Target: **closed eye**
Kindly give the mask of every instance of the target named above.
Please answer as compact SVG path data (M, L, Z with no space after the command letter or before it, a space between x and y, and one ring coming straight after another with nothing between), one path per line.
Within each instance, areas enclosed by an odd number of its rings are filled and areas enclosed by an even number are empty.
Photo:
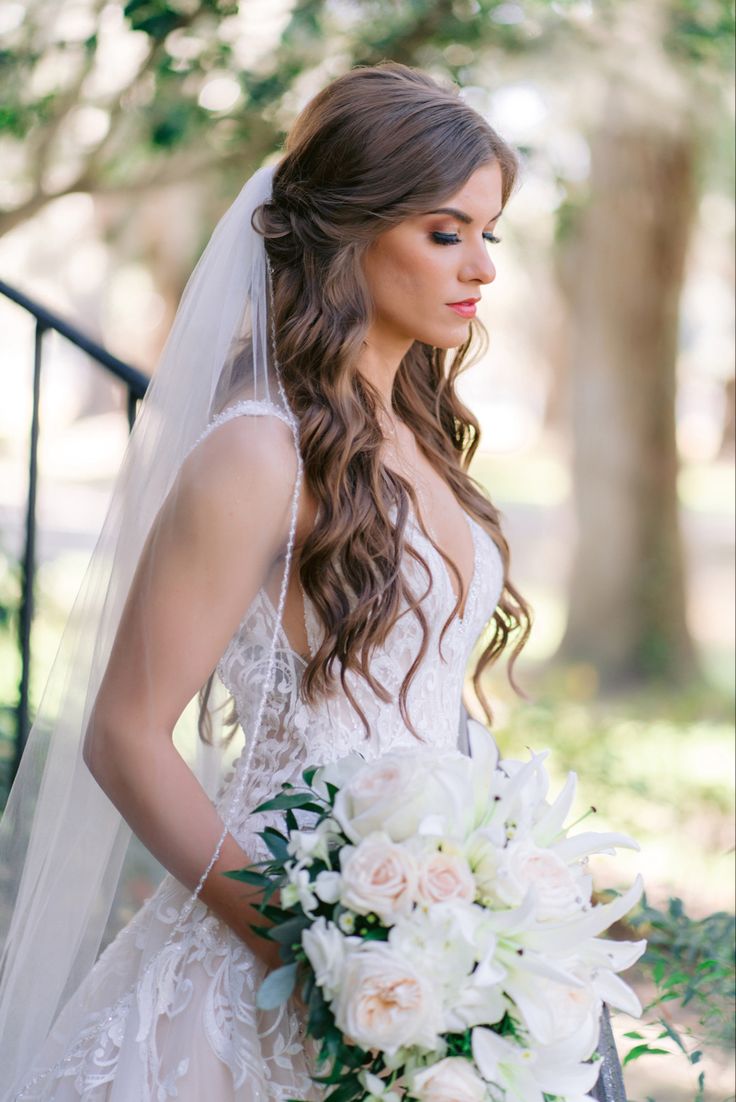
M432 239L439 244L446 245L458 244L461 240L457 234L453 233L444 233L437 231L431 234ZM483 238L490 243L497 244L501 242L501 238L497 237L492 232L488 231L483 233Z

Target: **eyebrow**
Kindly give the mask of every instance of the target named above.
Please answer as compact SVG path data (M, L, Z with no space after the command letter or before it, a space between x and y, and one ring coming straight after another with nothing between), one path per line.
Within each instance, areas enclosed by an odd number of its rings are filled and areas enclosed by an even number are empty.
M468 214L456 208L448 207L444 207L428 212L430 214L448 214L465 224L471 224L473 220ZM497 220L501 215L503 211L500 211L495 215L488 222Z

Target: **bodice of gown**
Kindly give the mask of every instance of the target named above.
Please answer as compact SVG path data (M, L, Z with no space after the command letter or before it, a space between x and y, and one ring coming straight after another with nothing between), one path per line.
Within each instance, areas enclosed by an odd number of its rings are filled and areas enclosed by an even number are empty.
M299 689L306 662L291 646L281 627L277 633L276 674L264 710L237 819L229 823L237 838L242 834L250 810L278 791L283 780L297 783L305 766L334 760L352 751L371 759L390 749L416 747L419 739L436 747L456 747L459 738L463 682L471 650L495 609L503 584L502 560L495 543L478 522L466 515L474 546L474 567L462 618L454 617L440 644L441 631L455 603L448 567L410 514L406 537L429 565L433 584L421 601L428 629L427 649L407 693L407 710L417 735L406 726L399 707L399 689L421 646L422 630L415 613L405 610L397 619L383 645L375 648L370 661L371 672L390 698L382 701L363 676L348 670L346 680L366 718L369 733L342 688L311 705L302 700ZM245 614L216 667L219 677L232 696L246 740L251 737L276 621L275 609L265 589L260 590ZM322 630L309 598L302 592L306 632L311 656L317 651ZM407 552L402 565L414 593L423 594L427 588L426 570ZM219 806L226 800L232 773L218 796ZM259 829L275 817L260 813Z

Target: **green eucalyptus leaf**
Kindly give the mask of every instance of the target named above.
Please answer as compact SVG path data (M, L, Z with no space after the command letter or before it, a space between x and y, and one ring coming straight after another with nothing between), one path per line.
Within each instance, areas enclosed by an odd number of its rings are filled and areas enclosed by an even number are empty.
M271 927L271 938L280 944L287 945L300 941L302 931L307 928L312 924L311 920L306 916L298 915Z
M286 837L273 827L268 826L258 833L268 847L270 851L279 863L283 863L289 859L288 844Z
M290 963L278 968L268 974L258 990L256 997L256 1004L260 1009L267 1010L274 1009L283 1004L292 994L296 979L297 963Z
M289 792L287 793L282 793L266 801L255 808L253 813L257 813L270 810L286 810L292 808L301 808L307 806L311 797L311 793Z
M233 880L259 887L265 888L269 886L271 882L268 876L262 873L248 869L227 871L223 875Z

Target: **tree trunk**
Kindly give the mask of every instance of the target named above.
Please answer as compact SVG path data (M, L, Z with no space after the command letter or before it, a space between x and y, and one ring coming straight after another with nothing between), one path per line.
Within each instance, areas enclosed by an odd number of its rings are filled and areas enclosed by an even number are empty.
M594 664L605 687L658 678L675 681L694 673L695 655L686 620L683 557L678 520L675 409L678 306L689 233L696 212L694 138L688 125L672 126L672 114L642 113L640 102L626 110L620 82L613 87L591 143L590 195L566 259L571 310L571 408L574 448L573 470L579 534L570 583L569 619L558 657Z

